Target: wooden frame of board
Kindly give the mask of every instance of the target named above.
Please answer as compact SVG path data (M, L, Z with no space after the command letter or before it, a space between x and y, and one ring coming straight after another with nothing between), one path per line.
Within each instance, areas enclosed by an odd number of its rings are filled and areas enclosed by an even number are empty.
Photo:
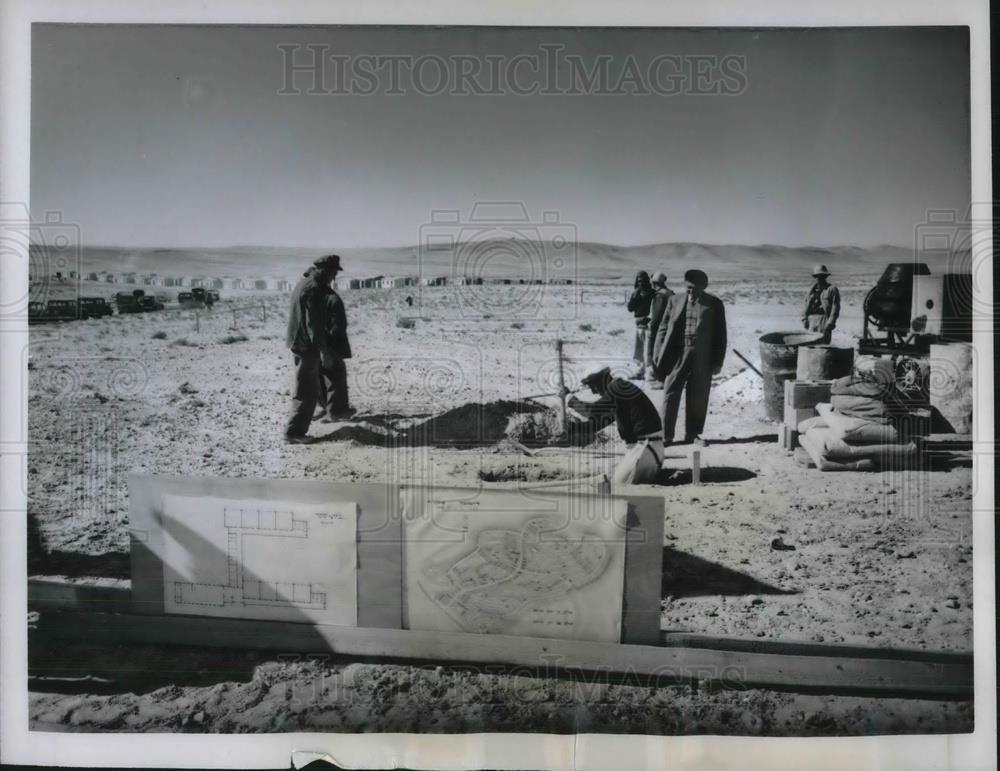
M404 630L400 486L392 484L346 483L316 480L256 479L135 475L129 477L129 502L133 612L150 615L164 615L162 500L164 494L196 496L253 498L311 503L334 501L355 501L359 506L357 556L358 628ZM621 643L655 645L660 641L660 603L663 545L664 505L661 497L627 496L625 563ZM481 489L504 490L538 499L561 497L588 498L582 493L559 493L486 487L482 488L441 488L474 496Z

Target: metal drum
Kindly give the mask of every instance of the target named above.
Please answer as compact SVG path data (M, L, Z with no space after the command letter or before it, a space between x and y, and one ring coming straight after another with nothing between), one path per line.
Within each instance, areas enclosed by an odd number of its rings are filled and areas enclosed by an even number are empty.
M784 381L796 379L798 352L801 346L815 344L822 339L823 333L796 331L794 332L776 332L763 335L759 341L762 368L765 411L767 418L776 421L784 420Z
M796 380L830 380L850 375L852 370L854 358L854 348L844 348L827 345L805 345L799 351L796 372Z

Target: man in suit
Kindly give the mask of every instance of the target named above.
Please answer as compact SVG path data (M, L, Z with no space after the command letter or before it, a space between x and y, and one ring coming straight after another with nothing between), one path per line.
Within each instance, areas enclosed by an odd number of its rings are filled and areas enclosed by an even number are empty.
M685 272L686 293L673 295L667 301L662 320L659 325L653 351L654 375L664 383L664 412L662 420L664 441L672 444L682 391L686 391L685 443L705 444L702 437L707 410L712 376L721 372L727 344L724 306L721 300L707 293L708 277L703 271L695 269Z

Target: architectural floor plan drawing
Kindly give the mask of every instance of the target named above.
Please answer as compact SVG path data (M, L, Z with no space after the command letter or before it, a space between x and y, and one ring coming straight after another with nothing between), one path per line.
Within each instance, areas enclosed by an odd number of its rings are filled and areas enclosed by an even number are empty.
M568 510L548 511L513 491L484 491L478 500L455 506L416 489L404 496L406 553L405 586L408 628L612 641L619 640L624 570L624 504L616 505L602 516L579 521Z
M237 509L228 507L224 509L224 521L227 532L226 544L227 556L227 584L214 584L174 581L174 597L176 605L202 605L218 607L229 605L254 605L278 607L283 606L321 610L326 609L326 595L316 584L271 581L263 580L245 571L244 540L251 537L307 539L309 534L308 521L296 519L293 511L278 511L273 508L262 506Z
M165 603L167 612L353 625L356 621L356 503L336 503L323 505L268 501L246 501L166 495L163 508L166 539L164 567Z

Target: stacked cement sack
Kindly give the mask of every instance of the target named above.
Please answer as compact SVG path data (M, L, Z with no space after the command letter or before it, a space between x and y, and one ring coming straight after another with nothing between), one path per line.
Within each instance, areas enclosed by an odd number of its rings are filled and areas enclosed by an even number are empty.
M926 420L903 402L896 388L892 362L887 359L867 359L859 361L852 375L833 381L830 388L830 402L817 405L818 415L798 423L799 441L818 468L824 471L839 470L874 470L888 466L896 468L908 466L917 455L917 445L914 439L926 430Z

